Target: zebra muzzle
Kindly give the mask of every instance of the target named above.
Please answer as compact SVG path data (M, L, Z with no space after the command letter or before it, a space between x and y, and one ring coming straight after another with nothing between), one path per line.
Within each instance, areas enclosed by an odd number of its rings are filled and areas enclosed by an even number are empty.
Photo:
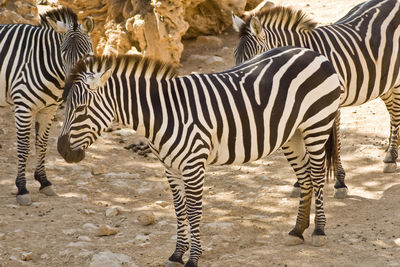
M60 155L69 163L74 163L79 162L84 159L85 155L85 151L82 149L72 150L71 147L68 136L67 135L63 135L58 138L57 148Z

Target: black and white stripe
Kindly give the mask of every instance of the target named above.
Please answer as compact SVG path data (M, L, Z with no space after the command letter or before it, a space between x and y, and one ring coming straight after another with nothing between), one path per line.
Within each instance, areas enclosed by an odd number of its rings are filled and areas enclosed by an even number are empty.
M34 176L41 183L40 191L47 195L55 195L45 172L45 156L50 126L58 106L60 104L66 75L73 65L83 56L93 53L93 49L89 34L93 28L93 20L89 18L85 19L83 25L78 24L76 15L70 8L60 8L41 14L41 25L34 25L18 24L0 25L0 106L11 104L14 108L17 133L18 172L16 180L16 185L18 189L17 200L20 205L29 205L31 201L26 185L25 173L26 163L30 148L29 136L35 116L36 149L38 159Z
M309 225L311 201L313 191L316 198L316 223L312 241L317 246L324 243L325 217L323 207L323 191L326 155L325 145L331 133L339 103L340 87L338 76L326 58L310 50L302 48L285 47L272 50L230 70L213 74L195 74L177 77L171 68L152 60L134 56L111 58L90 57L78 63L68 82L65 92L66 102L65 120L58 141L58 151L69 162L77 162L83 159L85 151L114 120L146 137L152 150L166 167L166 175L172 191L177 219L177 239L176 250L170 258L170 267L182 262L182 255L190 248L190 257L185 266L196 266L201 253L199 225L202 213L202 197L205 167L210 164L236 164L256 160L282 148L297 176L302 191L296 225L289 234L288 244L303 243L302 233ZM191 235L190 242L187 233Z
M235 52L235 61L240 63L260 53L276 47L290 45L309 48L319 52L324 55L331 61L339 75L344 90L341 97L341 107L359 105L379 97L384 101L389 112L391 125L389 144L384 161L384 172L394 172L396 168L396 160L398 156L398 150L397 146L400 121L400 54L399 43L400 29L400 2L396 0L371 0L356 6L346 15L334 24L316 27L316 23L307 18L303 12L284 7L274 7L263 10L254 16L242 21L239 17L233 16L234 26L240 33L240 42ZM345 197L347 190L344 181L345 173L338 155L338 167L336 171L337 180L334 188L342 191L335 191L335 197ZM340 135L339 131L340 119L339 113L336 121L338 150L340 151Z

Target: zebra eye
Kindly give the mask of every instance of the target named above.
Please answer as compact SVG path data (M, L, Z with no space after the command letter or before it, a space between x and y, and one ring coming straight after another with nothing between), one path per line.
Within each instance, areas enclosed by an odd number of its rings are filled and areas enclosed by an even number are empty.
M80 106L76 108L76 112L80 112L84 111L85 107L86 106Z

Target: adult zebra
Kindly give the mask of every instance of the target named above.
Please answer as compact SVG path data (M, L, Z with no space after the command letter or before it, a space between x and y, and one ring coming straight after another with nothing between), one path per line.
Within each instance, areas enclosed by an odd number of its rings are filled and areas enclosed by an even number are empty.
M324 55L331 61L339 75L344 91L341 97L340 107L359 105L379 97L383 100L390 115L390 135L388 148L384 160L384 172L394 172L396 168L396 161L398 157L398 140L400 121L400 52L399 48L400 22L400 2L396 0L372 0L358 5L351 10L341 19L333 24L319 27L301 11L296 11L287 7L274 7L265 9L244 21L233 14L233 22L234 28L240 31L240 41L235 51L235 57L236 63L240 63L260 53L276 47L290 45L310 48ZM345 172L340 161L340 112L336 120L338 153L335 189L335 197L344 198L347 194L347 187L345 183ZM294 192L299 191L297 182L294 188Z
M221 165L249 162L265 156L282 147L297 176L302 191L296 225L290 233L287 242L290 246L303 242L302 232L309 226L310 207L313 191L315 195L316 212L313 245L322 245L325 241L325 217L323 207L323 189L325 173L325 145L330 135L339 104L340 86L337 74L326 58L313 51L302 48L285 47L272 50L230 70L214 74L194 74L177 78L172 68L155 61L137 56L109 58L90 57L77 63L76 68L68 80L64 93L67 98L64 123L58 141L58 150L67 162L77 162L83 159L85 151L114 120L146 137L152 150L166 168L166 175L172 191L177 219L177 239L176 250L169 259L169 266L181 266L183 254L189 249L188 222L190 226L191 240L190 258L185 266L196 266L201 253L199 225L202 212L202 197L205 167L209 164Z
M93 53L93 49L89 34L93 29L93 20L89 18L84 19L82 25L78 24L77 16L70 8L59 8L40 15L41 22L38 26L33 25L19 24L0 25L0 107L9 104L14 104L14 110L17 133L18 172L15 184L18 188L17 201L20 205L31 205L31 199L26 186L25 170L30 144L29 138L34 116L35 116L36 149L38 160L34 175L35 179L40 182L40 192L50 196L56 194L51 186L51 182L47 179L45 169L45 155L47 148L48 136L51 124L58 106L62 100L62 95L66 74L79 59L88 54Z

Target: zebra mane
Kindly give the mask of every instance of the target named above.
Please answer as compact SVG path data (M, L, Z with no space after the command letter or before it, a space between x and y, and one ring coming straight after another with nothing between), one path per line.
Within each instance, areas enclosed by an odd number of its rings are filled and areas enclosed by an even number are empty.
M53 9L46 12L40 14L40 25L45 27L49 27L50 28L51 26L48 21L48 17L56 21L61 21L69 25L72 25L72 28L74 31L77 30L79 24L78 23L78 19L76 14L70 8L66 7L62 7L62 8Z
M277 28L281 28L293 30L306 30L311 31L317 26L317 22L313 21L312 19L308 18L307 14L301 10L297 10L293 8L289 7L278 6L276 7L270 7L264 8L253 15L258 17L263 27L266 28L270 27ZM240 29L240 36L248 35L248 26L252 17L252 15L245 18L244 23ZM281 25L284 23L283 28Z
M137 70L136 66L142 65L142 67L139 74L145 73L144 76L161 77L166 79L176 77L177 73L176 69L171 65L158 60L138 55L131 55L111 56L107 55L103 56L87 56L76 63L67 78L62 97L65 101L74 82L75 82L86 73L89 73L105 71L111 68L115 74L115 72L120 69L124 70L129 66L133 65L132 74ZM145 71L151 67L151 71L147 72Z

